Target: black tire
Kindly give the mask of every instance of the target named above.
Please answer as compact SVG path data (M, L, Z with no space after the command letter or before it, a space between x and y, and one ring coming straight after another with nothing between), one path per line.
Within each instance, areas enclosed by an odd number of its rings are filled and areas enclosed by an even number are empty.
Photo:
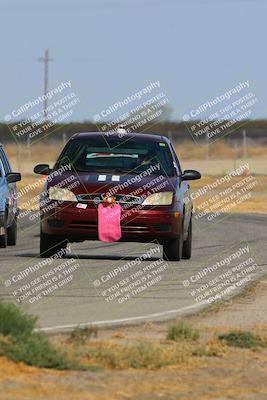
M15 246L17 241L17 220L16 217L13 221L11 226L7 228L7 245L11 246Z
M3 236L2 234L0 237L0 248L6 248L7 246L7 216L5 216L4 219L3 223L3 227L5 232Z
M165 260L172 261L180 261L181 257L182 257L183 245L183 234L176 239L170 241L170 242L163 245L163 257Z
M183 246L182 258L185 259L189 259L191 258L192 248L192 216L190 219L188 230L188 235L186 240L184 241Z
M43 258L52 257L57 254L59 259L60 258L66 254L68 241L67 240L53 235L50 235L44 234L41 229L40 236L40 257Z

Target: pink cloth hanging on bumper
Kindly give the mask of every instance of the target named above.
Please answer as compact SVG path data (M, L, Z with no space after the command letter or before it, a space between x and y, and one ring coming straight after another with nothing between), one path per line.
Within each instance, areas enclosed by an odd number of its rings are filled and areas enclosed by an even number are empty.
M113 207L107 206L105 208L101 202L98 206L98 234L99 240L106 242L111 242L118 241L121 237L121 227L120 223L121 213L121 207L119 204L115 204Z

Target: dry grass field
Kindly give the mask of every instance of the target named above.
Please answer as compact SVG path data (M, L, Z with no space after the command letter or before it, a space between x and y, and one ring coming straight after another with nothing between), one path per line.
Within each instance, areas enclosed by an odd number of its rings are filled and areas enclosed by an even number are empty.
M241 144L236 148L222 141L218 141L209 146L208 151L206 145L202 145L196 144L192 142L184 142L180 145L176 145L176 149L177 153L182 160L203 160L208 158L213 160L220 159L233 159L236 155L237 159L247 158L254 159L260 158L267 160L267 146L255 145L250 144L247 148L247 154L244 154L244 150Z

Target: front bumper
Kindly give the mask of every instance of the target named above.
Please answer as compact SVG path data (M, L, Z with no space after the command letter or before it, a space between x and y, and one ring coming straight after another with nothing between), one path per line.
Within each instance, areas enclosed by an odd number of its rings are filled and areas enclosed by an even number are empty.
M162 206L151 209L127 210L122 210L121 221L122 236L121 241L130 241L145 242L155 240L162 244L174 238L178 237L182 228L182 216L179 212L175 211L174 206ZM53 210L42 214L41 221L42 231L47 234L57 235L68 239L69 241L98 240L98 227L97 223L98 217L98 212L96 207L89 207L85 209L79 209L72 205L62 205Z

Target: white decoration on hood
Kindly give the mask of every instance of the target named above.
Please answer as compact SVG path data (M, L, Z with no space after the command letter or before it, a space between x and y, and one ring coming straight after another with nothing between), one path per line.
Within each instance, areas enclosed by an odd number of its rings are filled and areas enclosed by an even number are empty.
M85 209L87 208L87 204L79 203L75 206L78 208Z

